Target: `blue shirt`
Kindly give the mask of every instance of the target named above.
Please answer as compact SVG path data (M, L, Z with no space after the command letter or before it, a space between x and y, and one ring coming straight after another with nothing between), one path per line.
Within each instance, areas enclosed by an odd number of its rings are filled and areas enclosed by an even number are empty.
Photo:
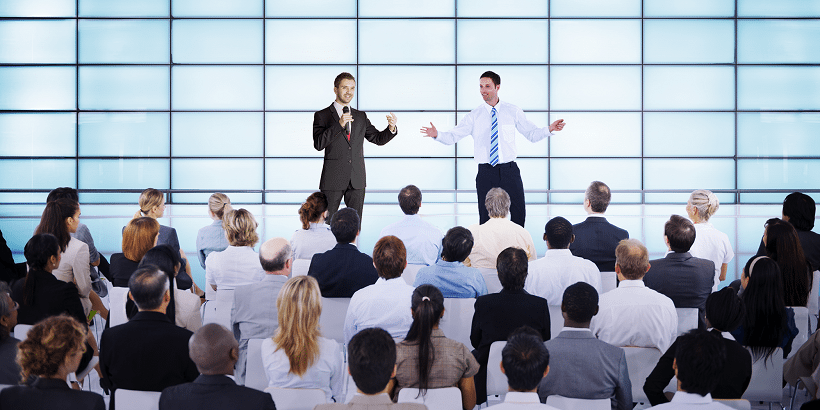
M224 251L229 245L224 229L222 226L222 220L215 220L212 224L201 228L198 232L196 243L198 256L201 266L205 269L205 261L207 256L211 253Z
M440 257L443 236L440 230L433 225L423 220L418 214L415 215L406 215L403 219L384 228L381 232L380 237L392 235L401 239L405 246L407 253L407 264L433 265Z
M445 298L473 298L487 294L488 290L481 272L475 268L467 267L461 262L448 262L443 260L439 260L432 266L421 268L416 275L413 286L417 287L424 284L430 284L436 286L442 293Z

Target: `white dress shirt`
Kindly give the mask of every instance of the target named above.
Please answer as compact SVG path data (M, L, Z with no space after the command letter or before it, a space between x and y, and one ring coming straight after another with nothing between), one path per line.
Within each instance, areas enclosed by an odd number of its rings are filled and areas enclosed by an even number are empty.
M720 276L722 264L730 262L734 258L734 253L731 244L727 235L713 227L713 225L707 222L694 224L696 235L695 241L689 251L692 256L713 261L716 271L712 292L717 291L720 283Z
M666 296L646 287L642 280L625 280L620 282L617 288L601 295L599 301L599 313L592 318L590 329L597 338L614 346L655 347L663 353L669 348L677 335L678 317L672 300Z
M551 135L548 127L540 128L527 119L522 109L510 103L500 101L495 105L499 127L499 163L506 163L516 160L517 152L515 141L516 129L531 142L537 142ZM492 111L493 107L485 102L462 118L458 125L449 131L444 132L439 131L436 140L446 145L452 145L468 135L472 135L474 140L474 158L477 163L489 163Z
M518 392L510 391L505 396L504 401L505 402L488 407L488 409L501 410L559 410L556 408L540 402L538 394L535 392Z
M474 245L470 254L464 262L466 266L477 268L496 269L497 256L505 249L509 247L517 247L522 249L526 252L529 261L536 261L536 253L533 240L529 232L519 225L505 218L491 218L483 224L474 224L469 227L474 239Z
M82 304L86 315L91 311L91 303L89 298L89 294L92 290L92 284L90 276L89 249L87 244L72 236L64 253L62 253L60 263L58 268L53 270L52 273L56 278L64 282L76 284L80 298Z
M679 410L730 410L731 408L718 402L712 400L711 394L707 393L705 397L698 394L676 391L673 398L670 402L651 407L656 409Z
M269 380L269 387L290 388L321 389L325 392L328 403L342 402L344 398L344 381L346 376L343 372L343 362L342 351L338 343L334 340L319 337L318 341L320 349L320 355L301 377L290 373L290 362L283 349L277 350L272 338L266 338L262 343L261 349L262 363Z
M548 249L543 258L529 263L528 272L525 283L525 289L528 293L545 298L550 305L561 305L563 294L567 287L578 282L585 282L593 286L600 295L601 289L601 275L596 265L590 261L573 255L569 249Z
M428 222L424 221L418 214L413 215L407 215L401 220L383 228L380 234L380 238L386 236L392 235L397 237L402 240L406 248L407 256L407 263L431 266L436 263L440 256L443 236L440 230L436 227Z
M332 233L329 226L324 223L309 223L309 230L301 229L294 232L290 241L293 260L301 259L308 260L312 259L313 255L325 252L335 247L338 242Z
M250 284L261 281L264 277L265 273L261 265L258 254L249 246L230 246L222 252L212 252L206 260L206 283L209 285L216 285L218 290L233 290L238 286Z
M380 277L374 284L365 287L355 292L352 297L345 317L344 328L345 341L349 342L352 337L361 330L373 327L379 327L390 333L391 337L404 339L413 321L411 310L411 299L414 288L406 283L404 279L400 277L387 280Z

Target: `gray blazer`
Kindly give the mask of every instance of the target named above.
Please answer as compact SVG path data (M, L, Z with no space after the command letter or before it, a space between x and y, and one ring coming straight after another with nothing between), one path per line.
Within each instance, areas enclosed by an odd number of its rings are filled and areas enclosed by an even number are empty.
M699 308L699 324L705 329L704 313L706 300L712 291L715 268L713 261L694 257L688 252L679 253L673 252L668 254L664 258L650 261L650 269L643 278L644 284L648 287L670 298L673 302L676 308Z

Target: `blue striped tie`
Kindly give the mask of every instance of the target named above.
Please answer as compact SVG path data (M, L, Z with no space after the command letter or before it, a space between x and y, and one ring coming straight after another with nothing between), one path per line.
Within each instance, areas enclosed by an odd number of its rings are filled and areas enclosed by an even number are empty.
M490 160L489 162L491 166L495 166L499 162L498 147L498 128L497 113L495 108L492 108L491 140L490 143Z

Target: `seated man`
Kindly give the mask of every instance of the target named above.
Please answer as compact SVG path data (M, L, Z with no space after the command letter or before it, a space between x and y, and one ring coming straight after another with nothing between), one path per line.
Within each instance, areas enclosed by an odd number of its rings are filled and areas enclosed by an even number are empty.
M677 335L678 320L674 304L671 299L645 286L642 279L650 267L647 250L641 242L635 239L625 239L616 247L616 260L615 271L620 282L617 288L601 295L599 305L599 313L592 318L590 327L593 333L598 339L616 346L654 347L665 353Z
M528 259L532 261L536 259L536 253L534 243L528 231L521 226L507 219L510 207L510 197L502 188L493 188L486 194L485 206L488 211L490 219L483 224L474 224L469 227L474 239L474 245L471 253L464 263L467 266L478 268L495 269L496 259L500 252L509 247L517 247L525 251Z
M314 277L318 282L322 297L331 298L350 298L358 290L376 282L378 276L371 257L359 251L355 243L360 232L360 217L354 208L345 208L334 213L331 222L331 230L338 243L334 248L326 252L313 255L307 275Z
M469 230L460 226L449 229L442 242L442 249L441 258L433 266L422 268L417 272L413 285L415 287L425 284L435 285L442 293L445 298L473 298L487 294L488 290L483 276L478 269L464 266L463 262L471 252L473 245L473 237Z
M20 373L21 369L17 361L17 345L20 341L13 336L13 330L17 323L17 304L11 299L11 291L6 282L0 281L0 385L15 385L19 383L21 378Z
M540 381L550 373L550 353L544 345L543 341L533 329L526 327L517 330L510 335L505 346L502 350L502 360L500 364L501 370L507 377L509 388L503 403L488 407L497 410L530 409L557 410L553 407L539 402L539 397L536 391ZM498 364L490 363L491 367Z
M422 404L410 403L393 403L388 394L394 389L391 381L396 374L396 347L395 342L387 332L379 328L368 328L361 331L351 338L348 344L348 371L356 385L357 394L346 404L342 403L320 404L313 410L427 410L426 406Z
M160 396L159 409L164 410L184 410L261 409L276 410L270 394L250 388L238 385L228 376L233 375L238 356L238 343L229 330L217 324L211 322L197 330L190 340L189 354L201 374L192 382L166 388Z
M409 330L413 320L411 312L411 299L414 287L407 285L401 275L407 265L405 248L401 240L394 236L387 236L378 240L373 251L373 262L380 278L375 283L356 292L351 299L346 315L344 325L344 332L345 340L349 341L354 335L363 329L374 327L379 327L390 333L393 338L404 338Z
M393 235L402 240L407 250L407 263L412 264L429 266L435 264L441 254L442 238L441 231L433 225L421 219L418 212L422 202L422 193L415 185L408 185L401 190L398 196L399 205L405 216L402 220L387 226L381 231L380 237Z
M590 321L598 311L598 293L592 286L582 281L569 286L564 292L561 307L564 320L564 326L560 334L545 343L552 356L550 373L541 380L538 389L539 400L545 403L548 396L557 395L571 398L592 399L612 398L612 409L621 410L629 410L633 408L631 387L624 350L611 345L595 338L589 330Z
M534 261L529 264L527 279L525 289L528 293L543 297L552 305L560 305L564 291L569 286L577 282L585 282L593 286L598 294L601 289L601 274L594 263L581 257L573 256L569 249L570 244L574 241L573 228L569 221L562 217L554 217L545 226L544 238L548 248L543 258Z
M568 247L573 255L588 259L596 264L600 272L614 272L615 258L615 249L620 241L629 238L628 232L608 222L604 216L611 199L611 193L609 188L605 183L594 180L586 190L583 206L588 215L586 220L578 224L572 225L576 240Z

